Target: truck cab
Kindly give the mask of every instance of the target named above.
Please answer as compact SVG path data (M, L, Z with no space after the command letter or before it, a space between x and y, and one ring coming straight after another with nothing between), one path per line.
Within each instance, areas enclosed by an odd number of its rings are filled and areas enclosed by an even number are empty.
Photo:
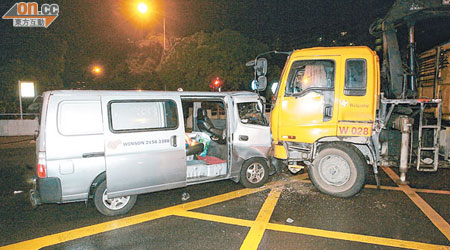
M379 67L379 59L375 52L367 47L321 47L315 48L296 50L289 56L281 75L279 85L273 99L273 107L271 115L271 130L274 142L274 156L287 165L290 170L294 172L305 166L309 167L309 173L312 181L323 192L337 196L344 197L351 196L359 192L364 185L367 174L367 164L375 165L374 148L371 138L376 118L376 113L380 92Z

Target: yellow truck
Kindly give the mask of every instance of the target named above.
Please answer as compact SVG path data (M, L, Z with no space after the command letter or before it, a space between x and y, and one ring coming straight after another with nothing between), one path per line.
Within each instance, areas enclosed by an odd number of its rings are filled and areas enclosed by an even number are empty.
M443 136L449 136L445 113L442 123L442 105L448 105L449 91L441 91L446 87L441 74L449 64L448 57L441 56L442 49L435 53L436 64L417 65L414 34L414 23L430 17L450 16L450 2L431 0L423 3L412 0L397 0L387 15L370 26L370 32L382 42L382 64L376 52L365 46L329 47L310 48L284 52L288 57L273 96L271 116L271 129L273 141L273 163L277 166L287 166L292 174L307 166L312 183L322 192L339 197L349 197L355 195L363 188L371 165L378 186L378 166L394 165L399 167L400 178L399 182L405 183L408 168L415 166L418 171L435 172L440 166L440 149L445 161L449 161L450 141ZM263 90L267 85L267 59L260 56L270 53L281 53L276 51L261 54L246 64L255 68L255 79L252 84L255 90ZM398 41L397 30L406 24L408 38L406 56L402 56ZM430 91L422 83L424 67L436 69L430 74L436 77Z
M323 192L337 196L345 197L355 195L363 186L368 174L367 164L375 165L375 149L371 139L373 127L376 117L380 92L379 59L375 52L367 47L331 47L305 49L293 51L286 63L280 79L280 83L274 96L274 104L271 114L271 129L274 142L274 157L283 160L293 173L304 165L310 166L309 173L312 181Z

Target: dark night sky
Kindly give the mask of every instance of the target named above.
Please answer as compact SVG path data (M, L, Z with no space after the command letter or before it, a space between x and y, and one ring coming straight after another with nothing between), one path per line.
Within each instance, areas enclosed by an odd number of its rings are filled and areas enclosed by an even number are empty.
M352 41L356 44L372 46L375 39L368 34L369 25L376 19L384 16L392 5L393 0L274 0L270 1L240 0L170 0L155 2L160 10L166 9L155 14L153 19L145 24L137 23L128 11L129 1L115 0L56 0L52 1L36 1L40 3L58 3L60 8L59 16L48 29L36 28L13 28L12 20L0 20L2 60L7 59L11 52L21 48L22 41L32 39L38 42L44 42L48 33L66 41L68 45L66 61L66 70L74 69L72 73L81 72L75 68L83 68L95 61L106 63L120 59L128 41L138 40L148 33L160 34L162 30L162 16L165 12L168 36L183 37L199 31L219 31L226 28L238 31L247 37L256 39L268 45L273 49L289 50L296 48L325 45L335 38L339 39L340 32L347 32L346 41ZM440 34L440 40L427 41L427 47L430 42L439 42L450 37L448 22L443 26L438 22L435 28L427 28L417 34L428 38L428 33L434 32ZM2 15L17 1L1 0L0 11ZM321 44L317 40L320 36L324 39Z

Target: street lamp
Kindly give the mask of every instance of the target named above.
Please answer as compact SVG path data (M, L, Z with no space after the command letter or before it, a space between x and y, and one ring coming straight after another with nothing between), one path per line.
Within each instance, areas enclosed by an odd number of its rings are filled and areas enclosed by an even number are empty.
M145 3L142 2L138 4L137 7L138 11L143 14L146 14L148 11L148 5Z
M138 12L142 14L147 14L149 10L148 4L145 2L139 2L136 7ZM164 52L166 49L166 35L165 20L165 16L163 16L163 46Z
M102 74L102 70L103 71L101 67L97 65L95 66L93 66L91 70L94 75L98 75Z

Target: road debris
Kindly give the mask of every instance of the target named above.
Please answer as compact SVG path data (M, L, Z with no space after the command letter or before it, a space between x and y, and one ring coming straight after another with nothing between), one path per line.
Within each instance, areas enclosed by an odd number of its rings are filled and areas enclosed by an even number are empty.
M186 201L190 199L190 197L189 193L185 192L182 194L182 196L181 200L184 201Z

